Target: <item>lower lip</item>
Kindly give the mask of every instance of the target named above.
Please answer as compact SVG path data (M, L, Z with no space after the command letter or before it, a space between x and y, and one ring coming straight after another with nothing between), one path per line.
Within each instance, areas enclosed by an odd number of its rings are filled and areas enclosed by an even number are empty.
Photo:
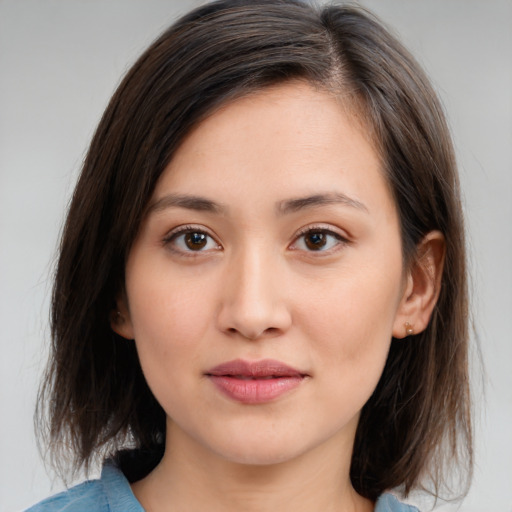
M268 379L248 379L248 380L227 376L209 376L211 380L220 391L230 399L246 404L263 404L275 400L299 386L302 382L304 378L300 376L294 377L284 377Z

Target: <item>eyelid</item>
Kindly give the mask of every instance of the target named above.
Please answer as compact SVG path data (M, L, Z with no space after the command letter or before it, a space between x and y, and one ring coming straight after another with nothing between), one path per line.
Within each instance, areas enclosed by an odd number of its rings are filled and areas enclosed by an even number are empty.
M300 250L293 247L300 238L312 232L323 232L336 238L339 242L336 247L322 251L306 251L309 253L319 255L326 255L336 251L340 247L351 243L349 236L346 233L330 224L325 224L321 223L319 224L312 224L305 226L297 231L290 246L289 246L291 250Z
M303 227L298 230L295 236L297 237L308 233L312 231L322 231L330 233L344 239L349 240L348 234L343 230L331 224L319 223L315 223L313 224L309 224Z
M200 253L207 253L212 250L196 251L184 251L173 246L171 242L179 236L190 232L203 233L212 239L215 243L217 247L213 250L223 249L217 238L209 229L201 225L186 224L178 226L169 231L162 239L162 245L167 247L174 252L188 256L196 256Z

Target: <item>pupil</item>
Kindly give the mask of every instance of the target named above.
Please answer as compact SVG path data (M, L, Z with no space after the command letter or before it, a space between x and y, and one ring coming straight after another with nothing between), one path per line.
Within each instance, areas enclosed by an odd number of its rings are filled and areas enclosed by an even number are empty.
M310 234L306 237L306 244L309 249L316 250L320 249L325 246L326 242L326 237L324 233L319 232L315 232Z
M205 233L200 233L194 232L196 233L187 233L185 239L186 244L189 249L195 250L202 249L206 245L207 241L207 237Z

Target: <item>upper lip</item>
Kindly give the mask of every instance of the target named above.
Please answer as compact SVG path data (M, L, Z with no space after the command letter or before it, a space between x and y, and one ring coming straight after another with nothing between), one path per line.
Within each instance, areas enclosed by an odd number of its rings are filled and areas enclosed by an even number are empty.
M225 362L218 365L206 372L207 376L223 376L260 378L267 377L303 377L307 374L296 369L277 360L267 359L256 361L247 361L240 359Z

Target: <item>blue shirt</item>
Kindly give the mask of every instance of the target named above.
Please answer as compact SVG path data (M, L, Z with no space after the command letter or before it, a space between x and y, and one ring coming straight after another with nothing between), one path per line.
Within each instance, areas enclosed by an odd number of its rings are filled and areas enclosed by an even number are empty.
M46 499L30 508L25 512L144 512L143 508L132 492L129 482L121 471L111 463L106 463L103 468L100 480L90 480L73 487L66 491ZM418 512L417 508L399 502L393 495L386 493L378 499L374 512Z

